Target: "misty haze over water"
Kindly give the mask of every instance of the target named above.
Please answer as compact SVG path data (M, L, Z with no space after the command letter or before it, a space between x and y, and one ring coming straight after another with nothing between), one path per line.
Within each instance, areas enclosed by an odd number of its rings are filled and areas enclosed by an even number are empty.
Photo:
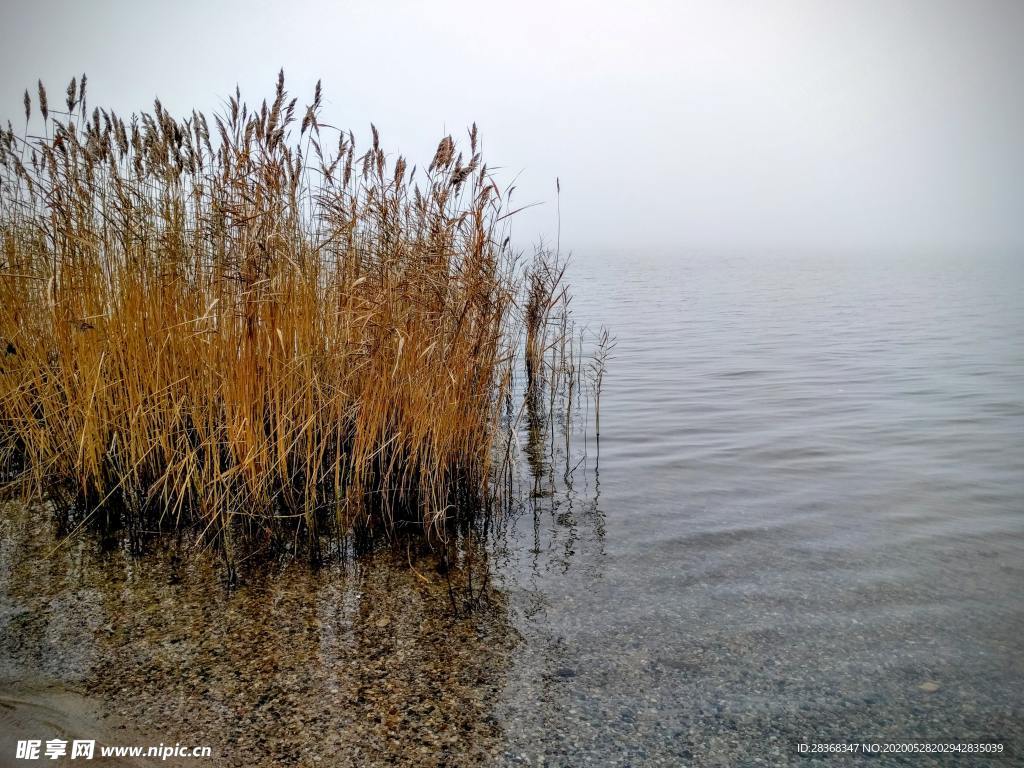
M788 0L773 3L661 1L617 5L571 1L496 5L465 0L426 4L389 1L369 4L228 2L211 4L189 1L174 4L18 2L8 5L0 53L0 112L20 128L22 91L42 78L57 100L70 77L88 73L91 105L113 106L123 115L151 107L156 95L174 115L191 109L222 110L236 83L251 97L268 92L282 66L292 93L308 104L318 79L324 80L324 119L352 132L365 152L374 122L386 146L423 165L446 131L460 138L473 122L479 124L487 160L515 190L518 204L543 203L516 217L515 240L528 248L539 234L556 239L555 178L561 178L562 246L569 249L623 248L761 253L1021 253L1020 201L1024 195L1024 100L1018 74L1024 70L1024 5L1012 0L913 0L901 3Z

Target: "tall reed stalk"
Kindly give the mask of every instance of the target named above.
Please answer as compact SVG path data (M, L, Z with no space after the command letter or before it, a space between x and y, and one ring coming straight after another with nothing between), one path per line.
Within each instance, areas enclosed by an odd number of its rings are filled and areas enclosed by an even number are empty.
M139 528L197 526L232 552L236 540L279 542L333 531L414 529L444 539L449 520L488 502L492 465L507 441L499 439L502 405L511 395L516 348L525 335L531 381L543 358L542 324L556 298L562 274L541 252L526 265L508 249L505 196L483 162L475 125L464 151L445 135L427 167L410 167L404 157L387 157L374 127L369 146L357 150L354 136L321 123L321 85L305 108L287 94L282 72L271 99L252 109L236 90L223 115L172 117L157 100L152 111L123 119L112 111L86 107L86 78L69 83L63 110L53 109L40 82L35 100L43 130L33 135L32 95L25 94L25 132L0 131L0 456L7 478L82 511L84 519L105 516Z

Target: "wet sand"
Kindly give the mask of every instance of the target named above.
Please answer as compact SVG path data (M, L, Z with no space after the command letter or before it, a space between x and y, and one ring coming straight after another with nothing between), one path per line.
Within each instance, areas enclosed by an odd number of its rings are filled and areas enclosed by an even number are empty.
M181 766L188 763L173 758L162 760L137 758L133 759L100 756L100 745L115 746L158 745L160 740L137 731L114 714L115 707L66 687L58 681L34 680L31 671L26 670L24 675L0 679L0 766L24 766L32 762L16 759L17 740L22 739L37 739L44 743L48 739L60 739L68 742L68 755L73 739L95 740L93 762L105 766Z

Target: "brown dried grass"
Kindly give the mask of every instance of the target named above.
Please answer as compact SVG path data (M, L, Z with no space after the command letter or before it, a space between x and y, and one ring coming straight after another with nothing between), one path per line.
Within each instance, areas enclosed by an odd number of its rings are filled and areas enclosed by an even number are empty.
M561 278L543 263L523 264L507 249L505 196L481 159L475 125L470 131L468 159L446 135L426 171L386 157L374 127L371 146L357 152L352 134L330 130L320 122L320 85L305 110L286 94L282 72L272 99L253 110L236 93L211 124L201 112L176 120L160 105L127 121L104 109L85 110L85 75L66 89L66 112L42 105L43 135L28 136L30 97L26 91L26 133L0 132L0 460L17 487L48 494L90 518L114 519L141 529L198 527L232 553L237 537L252 541L316 540L323 531L412 529L443 539L452 519L487 505L496 463L509 440L497 438L513 385L513 365L527 325L531 380L549 345L544 327Z

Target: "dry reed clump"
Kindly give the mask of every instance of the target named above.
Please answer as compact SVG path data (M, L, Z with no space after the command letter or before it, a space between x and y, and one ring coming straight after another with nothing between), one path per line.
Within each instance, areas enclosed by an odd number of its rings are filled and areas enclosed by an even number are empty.
M374 127L371 146L357 151L352 133L332 131L320 122L320 84L309 107L297 110L280 74L272 101L250 110L236 90L223 116L174 118L160 105L127 121L110 111L86 108L86 77L66 89L66 112L47 104L42 83L36 100L44 125L42 135L29 136L32 98L25 92L26 135L0 131L0 455L7 479L62 499L88 519L101 517L144 530L197 526L231 553L239 537L260 544L316 538L324 531L413 529L442 538L451 519L486 502L494 463L503 447L499 418L512 389L515 348L523 338L525 295L534 308L549 307L558 288L541 263L522 266L507 248L505 197L481 160L475 125L470 131L468 158L445 136L425 170L386 157ZM536 318L530 318L530 365L544 353Z

